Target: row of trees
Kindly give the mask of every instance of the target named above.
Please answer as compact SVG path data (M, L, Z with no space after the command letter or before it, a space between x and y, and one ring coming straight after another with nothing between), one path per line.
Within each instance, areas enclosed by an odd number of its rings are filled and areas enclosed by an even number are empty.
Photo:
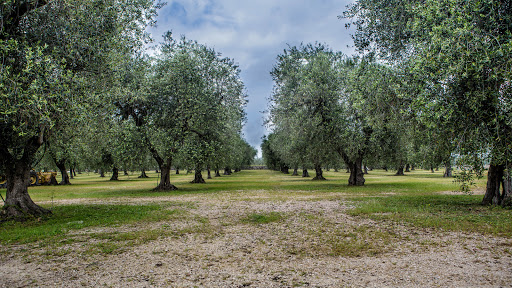
M281 167L307 170L308 166L314 168L316 173L314 180L324 180L321 167L328 166L339 168L341 162L350 171L349 184L359 186L365 183L363 167L367 165L382 167L391 166L398 167L402 174L404 166L412 160L409 151L413 144L406 141L415 130L412 117L408 115L410 99L397 86L398 76L390 67L377 63L366 58L347 57L320 44L310 45L298 47L291 47L278 57L278 62L272 72L275 84L270 106L268 122L273 129L273 133L263 142L262 150L266 159L276 159Z
M512 74L512 32L512 4L508 1L453 1L449 0L407 1L398 0L388 1L359 0L350 5L342 17L355 20L349 25L355 25L354 42L360 53L360 57L346 57L321 45L310 45L289 48L279 57L272 74L275 84L270 106L268 122L273 131L262 147L264 151L271 151L286 167L314 167L317 172L317 179L321 179L321 167L343 161L350 170L349 185L364 185L363 168L365 163L375 167L395 166L401 172L407 163L431 167L443 165L450 168L455 155L459 166L464 170L458 176L466 183L482 172L483 161L490 163L484 204L509 205L512 197L512 112Z
M93 0L44 1L5 1L1 4L0 65L0 169L7 179L7 191L2 216L9 218L22 218L50 213L31 200L27 189L30 170L42 159L49 159L63 174L63 184L69 183L68 169L83 168L112 169L114 180L120 168L146 168L156 164L161 172L161 180L156 190L171 190L176 188L170 181L170 168L179 166L196 171L195 182L204 182L200 172L205 168L217 170L224 168L228 171L247 165L257 152L240 137L245 115L246 96L239 69L231 59L223 58L212 49L184 38L175 41L168 32L151 57L145 54L145 48L151 40L145 31L148 25L152 25L161 3L145 0L97 1Z

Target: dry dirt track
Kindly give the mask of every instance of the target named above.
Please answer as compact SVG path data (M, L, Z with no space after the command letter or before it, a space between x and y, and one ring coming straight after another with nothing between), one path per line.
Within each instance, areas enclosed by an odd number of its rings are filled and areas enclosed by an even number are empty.
M71 236L83 239L70 244L35 246L0 247L0 287L512 287L512 240L478 235L415 229L407 226L364 219L347 215L347 206L343 200L311 200L261 201L257 199L233 200L225 199L207 200L192 196L178 196L151 200L194 203L194 207L187 207L184 216L169 221L150 224L88 229L72 232ZM87 246L110 241L87 236L100 233L116 233L142 230L151 231L163 231L162 229L175 231L151 241L125 246L113 253L88 253ZM265 213L276 212L283 217L278 221L265 224L253 224L243 220L253 213Z

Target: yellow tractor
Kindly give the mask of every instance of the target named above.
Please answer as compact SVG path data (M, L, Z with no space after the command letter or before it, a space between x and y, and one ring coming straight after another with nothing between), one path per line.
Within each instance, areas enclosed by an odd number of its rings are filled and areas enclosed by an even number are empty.
M56 180L57 172L39 172L31 171L30 176L30 186L43 185L47 185L51 184L52 180L52 178Z
M30 186L43 185L49 185L51 182L53 177L55 180L58 172L39 172L31 171L30 174ZM7 180L6 179L5 175L0 175L0 188L4 188L6 185Z

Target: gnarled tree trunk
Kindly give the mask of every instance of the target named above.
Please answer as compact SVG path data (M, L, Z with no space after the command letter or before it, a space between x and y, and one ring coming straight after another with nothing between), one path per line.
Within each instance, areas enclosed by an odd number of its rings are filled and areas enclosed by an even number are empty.
M327 179L323 177L323 173L322 168L320 164L315 164L315 168L316 176L311 180L327 180Z
M71 184L70 181L70 179L65 166L65 160L60 160L62 161L56 161L56 165L60 172L62 176L62 179L59 185L67 185Z
M5 203L2 212L3 218L18 220L22 220L32 216L38 217L49 213L51 212L35 204L30 197L28 193L28 189L30 176L30 165L23 163L17 163L15 171L6 171L7 189Z
M202 176L202 172L201 168L197 168L196 166L196 169L194 171L194 180L189 183L206 183L203 177Z
M159 165L160 171L161 171L160 176L160 182L157 187L154 188L153 191L170 191L177 190L178 188L172 184L170 182L171 165L170 164L171 160L169 158L168 160L165 164Z
M351 186L363 186L365 182L365 180L363 170L362 157L360 157L352 161L346 161L347 166L348 166L350 171L350 175L348 181L348 185Z
M307 168L303 168L302 178L303 177L310 177L309 173L308 172Z
M401 163L399 165L396 173L395 176L405 176L404 171L404 165L405 164Z
M509 173L505 170L505 165L499 165L491 164L488 171L488 178L487 183L486 192L483 199L482 204L487 205L492 204L496 205L511 206L512 204L512 178Z
M215 169L215 177L221 177L221 175L219 169Z
M144 168L142 168L141 171L141 175L137 177L140 178L149 178L146 173Z
M24 154L21 159L14 159L6 149L0 149L0 159L2 159L4 164L7 183L6 184L6 194L5 203L0 213L3 219L23 220L32 217L37 217L52 213L50 211L35 204L29 195L28 190L30 179L31 161L35 153L41 144L42 140L35 137L25 148Z
M287 166L282 166L281 165L280 170L283 174L289 174L289 167Z
M118 181L119 179L119 172L118 168L114 166L112 171L112 175L110 179L110 181Z
M211 172L211 170L208 166L207 168L207 179L212 179Z
M293 176L298 176L298 167L295 167L293 172L292 175Z

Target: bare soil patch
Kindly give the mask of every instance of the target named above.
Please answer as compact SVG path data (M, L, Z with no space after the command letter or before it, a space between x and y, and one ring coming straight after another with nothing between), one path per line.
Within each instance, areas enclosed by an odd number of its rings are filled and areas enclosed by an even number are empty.
M260 199L255 195L244 200L219 197L214 199L188 195L184 196L112 200L112 204L163 201L191 203L182 207L186 212L175 219L156 223L85 229L70 233L70 237L76 240L68 244L53 245L49 243L0 247L0 287L437 287L512 287L512 239L475 234L444 232L416 228L391 222L378 222L348 215L349 203L341 199L325 200L282 200ZM133 242L97 236L136 232L161 233L155 239ZM251 223L244 220L251 215L265 215L273 212L281 216L278 220L265 224ZM113 252L99 252L90 248L113 245ZM65 203L97 203L78 199Z

